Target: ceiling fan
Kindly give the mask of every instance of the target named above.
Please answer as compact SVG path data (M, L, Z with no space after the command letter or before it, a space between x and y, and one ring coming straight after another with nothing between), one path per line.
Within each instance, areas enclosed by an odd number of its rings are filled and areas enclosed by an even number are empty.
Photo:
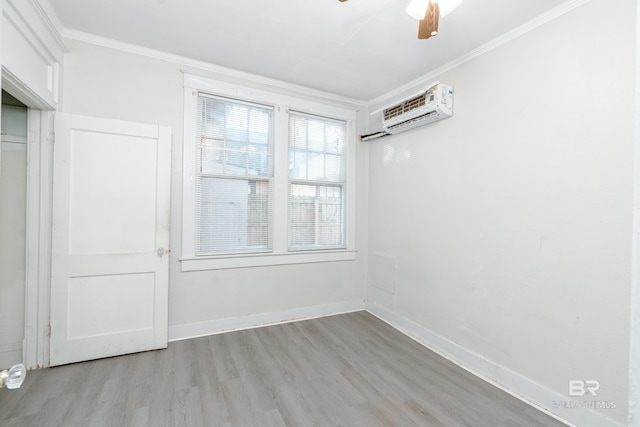
M458 6L462 0L412 0L406 10L407 13L414 18L420 20L418 32L418 39L427 39L438 34L438 30L439 18L445 16ZM338 0L344 2L348 0ZM441 3L443 7L441 9Z

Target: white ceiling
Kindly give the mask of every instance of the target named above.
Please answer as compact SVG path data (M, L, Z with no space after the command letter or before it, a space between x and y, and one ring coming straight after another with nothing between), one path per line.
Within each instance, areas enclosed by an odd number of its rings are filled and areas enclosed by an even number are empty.
M440 20L439 35L427 40L417 40L418 22L407 15L404 10L410 0L352 0L342 3L335 0L49 0L65 28L174 54L293 83L363 101L368 101L395 89L436 69L561 4L564 0L465 0L454 12Z

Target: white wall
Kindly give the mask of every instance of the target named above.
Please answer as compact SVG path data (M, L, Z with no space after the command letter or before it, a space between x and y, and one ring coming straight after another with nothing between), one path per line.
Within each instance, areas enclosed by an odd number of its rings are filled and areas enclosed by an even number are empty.
M567 419L584 419L580 409L558 410L547 396L568 401L568 380L600 380L598 400L616 403L616 409L599 409L599 415L624 425L627 411L628 362L634 139L635 2L595 0L434 79L455 86L454 117L436 124L370 143L370 248L372 269L368 294L370 309L389 319L403 323L437 344L448 355L464 361L485 376L512 389L520 381L519 393Z
M356 238L359 251L356 261L207 271L181 273L180 266L182 175L183 96L183 76L181 69L202 74L203 70L192 70L175 63L77 41L67 40L62 112L158 124L171 127L173 131L172 176L170 288L169 307L170 339L222 329L244 327L271 321L288 320L293 317L330 313L336 310L363 307L365 289L367 220L359 221ZM359 177L357 211L359 219L365 217L366 204L365 179ZM358 173L365 173L366 163L363 150L358 150Z

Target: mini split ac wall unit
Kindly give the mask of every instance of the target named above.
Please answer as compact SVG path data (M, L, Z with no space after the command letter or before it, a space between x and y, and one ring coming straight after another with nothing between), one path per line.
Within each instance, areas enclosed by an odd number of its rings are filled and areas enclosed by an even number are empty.
M435 122L452 116L453 112L453 86L435 83L425 91L415 96L410 97L398 103L383 109L382 122L383 131L389 134L396 134L420 126Z

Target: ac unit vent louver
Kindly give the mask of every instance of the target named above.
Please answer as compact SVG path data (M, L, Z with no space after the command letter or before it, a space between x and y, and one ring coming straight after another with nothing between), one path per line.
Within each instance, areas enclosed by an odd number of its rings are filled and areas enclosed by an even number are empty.
M383 130L389 134L393 134L450 117L452 116L453 90L450 85L434 84L424 92L383 110Z
M421 94L421 95L403 102L403 103L391 108L384 111L384 120L388 120L394 117L396 117L425 105L426 94Z

